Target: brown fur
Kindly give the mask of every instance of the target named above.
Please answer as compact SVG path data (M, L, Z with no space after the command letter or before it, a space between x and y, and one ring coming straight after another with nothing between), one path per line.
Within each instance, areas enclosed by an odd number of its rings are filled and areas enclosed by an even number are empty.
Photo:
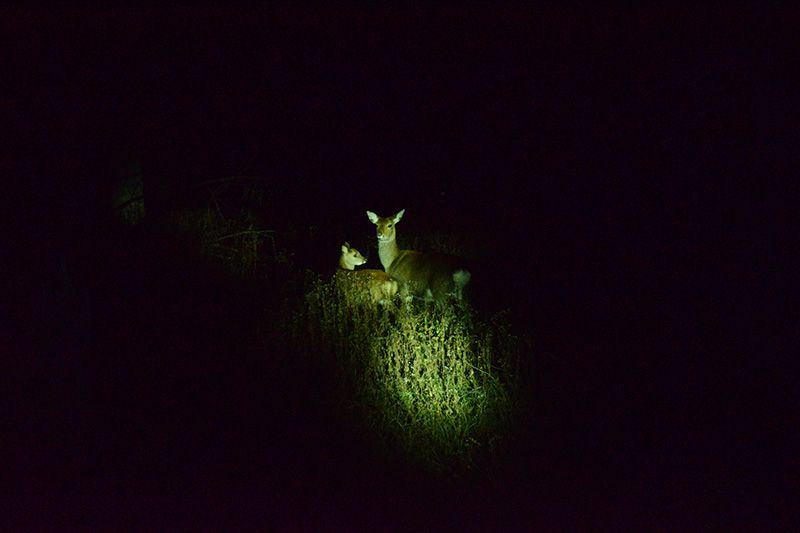
M339 260L339 269L335 275L336 280L339 285L352 300L361 303L371 302L376 303L384 303L394 298L398 291L398 281L383 271L374 269L367 269L355 270L355 266L365 264L367 260L354 248L350 247L348 243L344 243L341 249L342 253Z
M462 267L463 260L447 254L409 250L400 250L396 240L396 225L402 218L404 209L390 217L380 217L373 212L367 211L368 218L376 225L380 260L386 272L402 282L404 293L430 300L444 301L450 294L460 301L463 297L463 288L470 280L470 273Z

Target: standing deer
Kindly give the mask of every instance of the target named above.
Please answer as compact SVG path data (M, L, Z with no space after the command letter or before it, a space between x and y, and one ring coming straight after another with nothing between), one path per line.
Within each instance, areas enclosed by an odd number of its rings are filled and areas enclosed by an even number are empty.
M380 217L372 211L367 211L368 218L377 228L379 258L386 272L403 283L403 290L411 295L442 303L450 295L462 301L464 286L470 281L471 273L463 267L461 259L447 254L431 252L427 253L411 250L400 250L396 241L396 224L402 219L405 209L390 217Z
M341 248L341 255L339 261L339 269L335 276L339 285L353 301L362 302L368 301L383 304L392 299L398 293L398 282L384 271L373 269L367 269L355 270L355 266L366 264L366 260L360 252L345 242Z

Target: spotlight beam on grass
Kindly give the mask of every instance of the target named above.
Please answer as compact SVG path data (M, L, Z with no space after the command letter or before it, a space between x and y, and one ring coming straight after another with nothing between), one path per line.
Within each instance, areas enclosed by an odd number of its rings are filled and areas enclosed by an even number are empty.
M404 454L437 470L449 470L471 465L478 450L490 448L509 433L512 407L512 387L515 376L503 370L515 368L518 350L502 321L494 320L487 324L478 320L467 306L440 306L398 303L381 307L355 304L341 292L341 285L319 280L307 296L307 306L296 325L303 342L317 350L334 352L341 378L348 381L360 411L374 429Z

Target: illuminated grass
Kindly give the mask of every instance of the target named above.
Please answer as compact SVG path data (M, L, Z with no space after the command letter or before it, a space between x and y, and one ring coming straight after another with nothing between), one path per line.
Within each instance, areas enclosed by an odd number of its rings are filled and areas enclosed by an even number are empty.
M398 302L383 307L354 305L335 283L317 281L307 296L307 307L295 323L296 335L306 343L334 354L340 375L356 401L356 405L385 443L409 457L439 471L451 471L474 465L477 456L492 455L509 432L519 357L519 343L507 331L507 323L500 318L481 324L467 306L437 306L423 303L405 304Z
M273 280L268 307L273 321L264 328L277 330L282 341L289 332L297 348L312 359L305 360L326 375L332 370L342 405L366 423L382 447L394 457L402 456L439 472L454 473L476 466L484 466L498 455L510 432L518 386L521 340L509 333L510 325L502 314L482 321L467 304L439 305L424 302L402 303L399 299L384 306L365 304L362 299L348 297L347 286L321 280L309 270L306 290L301 289L303 273L294 268L289 253L274 245L279 235L283 244L287 237L271 230L259 230L250 212L242 208L219 206L218 198L212 197L212 205L174 211L173 222L187 234L192 245L215 263L224 265L237 276ZM438 249L453 241L441 236ZM292 304L300 297L302 305Z

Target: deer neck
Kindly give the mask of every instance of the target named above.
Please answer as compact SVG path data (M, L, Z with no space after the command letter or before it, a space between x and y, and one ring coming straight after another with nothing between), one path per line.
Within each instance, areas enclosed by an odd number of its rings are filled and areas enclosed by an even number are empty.
M378 245L379 259L385 271L388 271L389 267L399 254L399 249L395 238L388 240L379 240Z

